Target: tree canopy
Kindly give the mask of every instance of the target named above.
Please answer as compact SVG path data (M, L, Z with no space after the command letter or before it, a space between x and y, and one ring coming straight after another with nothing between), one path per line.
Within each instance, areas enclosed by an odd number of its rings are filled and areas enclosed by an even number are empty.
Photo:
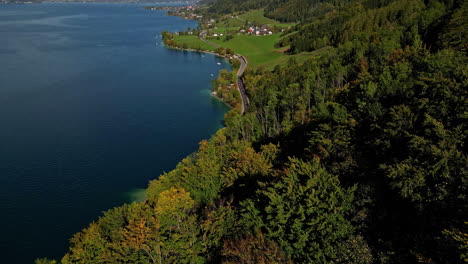
M181 161L175 169L150 182L145 201L111 209L71 239L71 246L61 263L363 263L467 263L467 224L468 162L466 154L467 124L467 1L447 0L369 0L365 1L241 0L222 0L209 4L205 12L215 17L220 14L262 7L266 16L286 21L301 22L284 33L277 46L287 47L289 53L324 51L302 64L294 60L271 71L246 69L244 78L250 103L245 115L234 109L225 116L226 127L218 131L211 139L202 141L198 151ZM216 87L227 87L235 76L223 71ZM220 97L233 102L240 99L227 92ZM55 263L41 258L37 263Z

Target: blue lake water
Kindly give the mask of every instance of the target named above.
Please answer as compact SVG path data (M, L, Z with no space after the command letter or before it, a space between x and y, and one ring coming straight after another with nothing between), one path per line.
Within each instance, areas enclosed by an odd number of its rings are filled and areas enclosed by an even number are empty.
M34 258L47 256L58 258L66 252L69 238L99 216L102 211L129 201L152 179L156 179L161 172L171 170L179 160L196 150L200 140L208 137L222 126L222 118L228 107L210 96L211 81L220 69L230 67L225 61L212 55L165 49L159 34L164 30L174 31L196 26L196 22L163 15L164 11L147 11L140 5L102 4L41 4L37 5L0 5L0 250L2 263L32 263Z

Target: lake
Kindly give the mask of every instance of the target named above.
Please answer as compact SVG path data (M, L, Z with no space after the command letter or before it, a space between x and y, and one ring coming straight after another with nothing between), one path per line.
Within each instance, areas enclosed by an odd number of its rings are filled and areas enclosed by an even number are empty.
M44 257L59 258L67 251L69 239L108 209L140 198L149 181L170 170L184 157L197 150L199 140L208 138L222 127L223 116L228 110L227 106L212 97L210 91L211 81L221 68L231 68L225 61L213 55L167 49L162 45L161 32L183 30L197 27L196 22L165 15L164 11L143 10L143 5L121 4L40 4L36 5L0 5L0 229L0 249L3 263L32 263L35 258Z

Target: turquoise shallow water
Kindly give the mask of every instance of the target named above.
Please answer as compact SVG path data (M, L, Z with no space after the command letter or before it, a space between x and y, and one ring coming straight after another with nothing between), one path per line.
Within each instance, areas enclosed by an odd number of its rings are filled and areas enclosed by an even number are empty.
M0 5L0 211L0 249L3 263L32 263L35 257L58 257L65 253L71 235L85 227L105 210L133 199L141 199L141 190L162 172L171 170L179 160L196 150L199 141L210 136L222 126L222 119L227 107L209 95L210 81L221 68L230 68L226 62L212 55L165 49L161 43L160 33L164 30L175 31L197 26L195 22L167 16L161 11L145 11L141 5L99 4L42 4L38 5Z

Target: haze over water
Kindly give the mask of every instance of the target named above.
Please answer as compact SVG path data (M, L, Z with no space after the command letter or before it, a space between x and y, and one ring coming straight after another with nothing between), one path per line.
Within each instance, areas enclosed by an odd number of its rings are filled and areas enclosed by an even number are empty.
M171 50L164 48L159 34L164 30L174 31L196 26L196 22L163 15L165 11L147 11L140 5L102 4L41 4L37 5L0 5L0 232L0 251L3 263L32 263L36 257L60 257L66 252L69 238L100 216L101 212L131 200L134 192L146 187L149 180L154 179L164 171L169 171L184 157L197 149L199 140L210 137L219 127L227 107L209 95L210 82L221 68L229 68L226 62L211 55Z

